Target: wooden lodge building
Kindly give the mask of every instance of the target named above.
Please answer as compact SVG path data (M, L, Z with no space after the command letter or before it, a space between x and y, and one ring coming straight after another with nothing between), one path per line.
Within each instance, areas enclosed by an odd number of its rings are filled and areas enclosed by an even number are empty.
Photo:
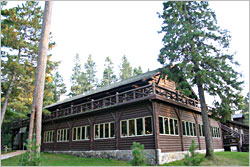
M88 157L111 158L116 159L131 160L131 146L134 141L144 144L148 163L153 164L161 164L175 160L182 159L188 150L192 140L199 145L200 152L205 152L205 140L203 130L203 126L199 101L197 98L191 98L183 95L175 89L175 83L167 80L161 80L157 71L151 71L140 75L76 96L53 104L45 107L52 113L43 117L42 128L42 150L46 152L59 152ZM212 139L215 151L224 151L222 134L220 122L213 119L209 118L212 135ZM14 134L26 123L27 121L15 123L13 130Z

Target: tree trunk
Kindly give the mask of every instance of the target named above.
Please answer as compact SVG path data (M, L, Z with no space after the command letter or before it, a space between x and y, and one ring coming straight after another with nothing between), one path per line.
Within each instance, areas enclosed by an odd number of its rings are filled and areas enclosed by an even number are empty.
M45 5L42 30L41 39L39 47L39 53L37 71L38 74L36 80L38 80L37 85L37 95L36 108L35 106L36 112L36 141L38 146L38 152L40 152L41 138L42 115L43 102L43 98L45 81L45 77L47 60L47 55L49 39L50 27L51 17L52 11L53 1L47 1L46 0Z
M12 76L12 77L10 81L10 84L7 91L3 105L1 115L1 121L0 125L2 126L2 125L6 111L8 103L9 96L11 93L14 83L16 76L16 71L15 68Z
M211 157L213 156L212 151L213 153L213 146L211 134L210 130L210 126L207 110L205 99L204 91L203 86L198 78L196 78L196 83L198 87L198 89L200 101L202 113L202 119L204 127L204 131L206 147L206 157Z

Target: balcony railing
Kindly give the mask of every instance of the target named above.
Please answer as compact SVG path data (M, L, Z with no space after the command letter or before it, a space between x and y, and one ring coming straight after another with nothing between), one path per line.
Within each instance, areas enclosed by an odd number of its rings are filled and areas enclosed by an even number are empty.
M61 109L57 109L54 111L52 111L50 115L43 116L43 120L49 120L66 116L73 115L78 113L82 113L99 109L110 107L121 104L125 104L125 103L143 99L153 95L158 95L170 100L190 106L197 108L201 108L200 107L199 101L196 100L183 95L175 91L170 90L165 88L161 86L155 85L154 83L140 87L123 92L108 96L98 99L91 99L90 101L80 104L76 105L72 105L69 107Z

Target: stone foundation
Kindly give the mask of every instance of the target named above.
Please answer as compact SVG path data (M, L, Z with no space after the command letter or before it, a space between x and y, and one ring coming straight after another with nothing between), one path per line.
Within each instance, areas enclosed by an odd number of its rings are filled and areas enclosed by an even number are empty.
M89 158L98 158L113 159L118 160L131 161L133 158L132 154L132 150L105 150L101 151L49 151L47 152L54 153L63 153L77 156ZM143 151L147 153L146 154L147 164L153 165L156 163L155 160L155 150L153 149L146 149Z
M82 157L91 158L96 158L113 159L118 160L131 161L133 157L132 154L132 150L104 150L102 151L49 151L47 152L54 153L62 153L69 154ZM158 162L158 164L162 164L167 163L174 161L183 159L185 156L185 154L189 153L188 151L176 152L161 152L160 148L156 150L152 149L146 149L143 151L147 153L146 154L147 164L154 165L156 164L155 151L157 152L157 157L159 157ZM215 149L214 152L222 152L225 150L223 149ZM204 153L207 151L203 150L198 150L195 152Z
M173 152L163 152L162 154L161 150L157 150L158 155L159 159L158 164L162 164L167 163L174 161L183 159L186 156L184 155L189 153L189 151ZM214 149L214 152L224 152L224 149ZM207 151L205 150L196 150L195 152L201 153L205 153Z

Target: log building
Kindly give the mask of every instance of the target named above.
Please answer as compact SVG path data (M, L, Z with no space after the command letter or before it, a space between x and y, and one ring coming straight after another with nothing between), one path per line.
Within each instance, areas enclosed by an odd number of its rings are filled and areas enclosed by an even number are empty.
M88 157L112 158L116 159L131 160L131 146L134 141L144 144L148 163L153 164L161 164L184 158L185 152L186 154L193 139L199 146L200 152L205 152L205 141L199 101L194 92L192 97L186 97L176 90L175 83L167 80L160 79L158 71L151 71L146 73L85 93L45 107L52 113L43 117L42 128L42 150L48 152L59 152ZM215 151L224 151L222 134L220 122L209 117L213 143ZM18 123L13 130L14 134L26 122Z

